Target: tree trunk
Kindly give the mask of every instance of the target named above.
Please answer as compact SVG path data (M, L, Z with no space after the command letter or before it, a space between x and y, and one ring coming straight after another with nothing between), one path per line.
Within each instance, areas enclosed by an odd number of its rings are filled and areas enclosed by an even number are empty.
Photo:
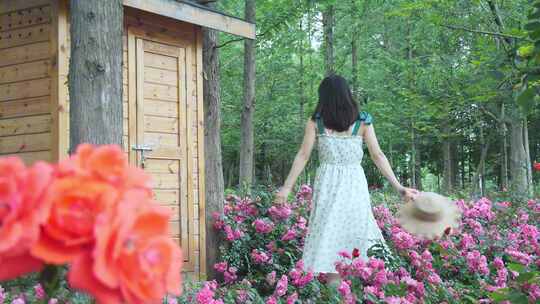
M360 94L358 80L358 44L357 46L358 35L356 31L354 31L351 43L351 47L352 73L352 87L353 95L356 101L356 102L360 102Z
M517 194L522 196L526 196L528 187L527 182L527 167L526 154L523 139L523 123L522 119L512 119L510 125L510 134L511 138L510 147L510 161L511 183L512 190Z
M442 148L443 150L443 160L444 164L443 173L443 193L447 194L451 193L454 189L454 175L453 171L454 169L452 151L452 143L450 137L450 133L451 131L448 122L444 122L443 136L444 135Z
M415 128L413 123L411 134L411 140L412 148L411 146L412 153L410 171L411 169L411 181L412 187L421 190L422 187L421 182L421 177L420 154L420 150L418 144L418 140Z
M241 117L241 129L240 152L239 175L239 180L240 186L249 186L253 184L254 150L254 124L255 86L255 40L246 39L244 43L244 99ZM255 0L245 0L245 19L249 22L255 23Z
M529 139L528 132L528 123L526 118L525 117L523 124L523 137L524 145L526 160L527 178L527 182L528 194L531 195L533 194L533 190L532 173L532 167L530 155Z
M464 151L465 144L461 144L460 147L460 185L461 189L465 189L466 185L465 178L465 149Z
M326 76L331 75L335 73L334 66L334 27L335 21L334 19L335 9L333 5L329 5L322 13L323 22L324 38L324 54L325 74Z
M299 96L300 94L299 103L298 126L297 138L298 142L302 141L304 125L305 125L305 106L307 102L306 94L305 89L305 77L304 48L304 42L303 38L300 42L300 47L299 52L300 62L299 77L300 75L299 90ZM306 181L307 175L307 170L303 170L302 174L300 176L300 182L302 183ZM300 20L300 30L303 31L303 24Z
M419 145L418 136L416 139L416 146L415 161L414 165L415 177L415 185L416 189L421 190L423 189L422 181L421 166L421 146Z
M233 187L233 181L236 181L236 178L235 173L236 169L235 165L231 164L229 167L228 173L228 177L227 188L229 188Z
M471 196L474 198L482 197L485 193L485 184L484 180L485 170L485 160L487 155L488 147L485 140L484 131L482 124L480 121L479 133L480 149L480 158L473 178L472 187L472 191Z
M501 155L502 159L501 166L501 190L508 190L508 155L507 132L507 127L505 121L506 121L504 101L501 106L501 110L502 132L502 137Z
M70 7L71 54L69 68L70 124L70 149L72 153L80 143L103 144L115 144L122 145L123 132L122 73L123 47L122 43L123 23L123 10L122 1L118 0L103 1L93 0L72 0Z
M478 195L481 197L485 196L485 162L489 148L489 144L481 143L481 153L479 163L477 169L473 178L473 197L477 197Z
M219 49L215 47L218 45L218 32L207 28L203 28L203 42L204 88L205 142L205 204L206 250L207 280L217 279L218 273L213 269L213 265L218 261L219 251L221 240L219 233L213 226L213 213L223 214L224 190L224 183L220 132L221 128L220 70L219 69ZM206 5L212 8L213 4L209 3Z
M459 168L458 157L458 146L457 141L455 137L454 136L450 142L451 147L451 151L452 177L452 184L454 189L457 189L458 181Z

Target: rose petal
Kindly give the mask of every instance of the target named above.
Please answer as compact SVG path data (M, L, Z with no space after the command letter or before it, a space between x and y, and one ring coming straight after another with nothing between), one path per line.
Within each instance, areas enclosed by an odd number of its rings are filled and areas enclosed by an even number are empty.
M96 299L97 303L110 304L121 304L122 300L119 291L110 289L105 286L94 277L92 269L92 257L88 254L84 254L75 259L70 268L68 275L68 279L69 283L72 287L89 293Z
M13 279L17 277L31 272L35 272L39 271L43 267L43 263L39 260L33 257L29 254L24 254L19 256L4 258L0 259L0 281L8 280Z

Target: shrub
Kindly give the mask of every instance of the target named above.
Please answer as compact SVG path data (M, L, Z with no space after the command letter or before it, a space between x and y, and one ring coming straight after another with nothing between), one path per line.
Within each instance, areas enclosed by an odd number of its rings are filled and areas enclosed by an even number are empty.
M208 294L212 290L212 299L198 296L197 290L192 290L195 296L182 299L187 303L242 303L263 303L405 303L533 303L540 300L540 249L539 242L540 202L533 200L524 203L501 201L495 203L485 198L472 202L456 201L463 214L460 228L453 231L447 230L442 238L434 241L419 240L402 229L393 215L397 205L396 200L380 193L372 197L377 201L382 200L391 203L386 205L376 205L373 209L378 223L386 239L386 244L376 244L368 251L369 261L362 260L356 251L336 253L336 268L342 279L337 289L326 285L324 276L316 277L304 267L301 259L303 242L307 231L307 221L311 205L311 189L307 186L302 186L292 202L281 206L273 206L271 193L257 192L253 197L228 195L223 215L214 214L215 226L223 235L225 242L221 249L221 261L213 266L223 275L221 285L214 282L205 284L201 292ZM247 300L238 298L238 290L244 290L252 296Z

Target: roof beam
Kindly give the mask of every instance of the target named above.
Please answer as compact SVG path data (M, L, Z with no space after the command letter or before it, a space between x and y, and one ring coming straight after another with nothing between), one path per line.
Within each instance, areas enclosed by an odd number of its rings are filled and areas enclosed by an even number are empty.
M210 28L216 30L250 39L255 39L255 25L240 19L222 14L211 10L207 10L198 6L172 0L123 0L124 7L126 6L167 17L186 22Z

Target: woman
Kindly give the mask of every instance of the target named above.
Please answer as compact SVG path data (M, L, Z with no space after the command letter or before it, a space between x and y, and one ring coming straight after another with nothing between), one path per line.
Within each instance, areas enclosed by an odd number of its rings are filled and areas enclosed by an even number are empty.
M276 195L276 203L284 203L310 157L316 138L318 142L320 162L314 185L313 208L311 212L307 236L304 249L303 258L306 268L316 273L326 273L331 282L335 282L339 278L335 269L335 262L339 259L338 252L343 250L350 252L355 248L359 249L361 256L367 259L367 249L378 241L384 241L382 234L373 216L366 178L361 163L363 155L363 142L366 143L372 160L394 189L400 193L405 200L411 200L418 194L417 190L402 186L397 179L378 143L370 115L365 112L359 112L346 80L340 76L334 75L325 78L318 87L319 102L312 117L306 124L303 142L284 185Z

